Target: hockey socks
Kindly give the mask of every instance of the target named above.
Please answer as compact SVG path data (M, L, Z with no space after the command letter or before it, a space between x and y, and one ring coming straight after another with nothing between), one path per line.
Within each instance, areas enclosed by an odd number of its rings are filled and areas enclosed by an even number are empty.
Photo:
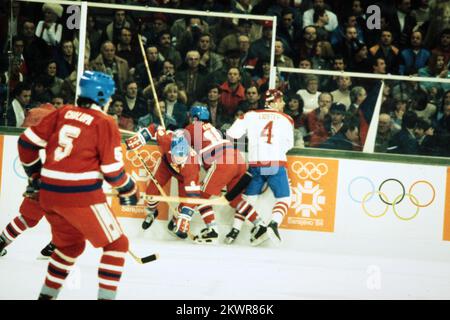
M71 269L75 262L77 257L81 254L82 250L79 254L72 254L73 257L67 255L63 253L56 248L50 258L46 277L44 285L41 290L39 300L45 300L56 299L63 285L65 280L69 274ZM71 249L66 251L72 251Z
M2 233L1 236L5 241L6 245L8 245L12 242L27 229L28 229L28 226L22 215L15 217L5 228Z
M125 262L125 257L128 250L128 240L124 235L122 237L105 247L102 255L98 272L99 280L98 300L112 300L116 298L117 288L119 284L122 274Z
M202 205L198 207L198 210L206 226L210 228L214 228L215 230L216 226L215 215L213 209L211 205Z
M278 200L275 204L272 210L272 220L276 222L278 226L281 224L284 218L287 214L290 202L285 200L288 200L286 199L276 199Z
M256 226L257 226L262 223L262 219L261 219L256 211L256 210L250 203L245 200L243 200L237 205L236 209L237 213L238 214L245 218L245 217ZM235 223L237 218L235 214Z

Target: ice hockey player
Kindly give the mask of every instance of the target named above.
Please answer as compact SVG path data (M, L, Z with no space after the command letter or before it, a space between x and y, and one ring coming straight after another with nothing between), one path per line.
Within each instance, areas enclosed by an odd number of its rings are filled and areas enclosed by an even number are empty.
M120 225L107 203L102 188L103 179L118 190L121 205L135 205L137 201L137 188L135 182L124 170L120 135L117 125L111 117L105 114L102 108L108 105L115 90L115 85L112 77L100 72L85 71L80 80L80 94L77 101L78 106L67 105L48 115L40 123L25 130L19 137L19 156L30 179L40 179L40 203L51 226L52 240L56 247L50 258L45 281L38 299L56 299L73 265L84 250L87 239L96 248L103 248L98 271L99 283L98 299L115 299L125 261L125 256L128 250L128 239L124 234ZM39 148L45 148L46 160L43 166L39 156Z
M285 103L283 99L283 93L275 89L271 89L266 92L265 99L265 109L248 111L243 117L237 119L227 131L227 136L234 139L238 139L246 135L248 140L248 152L249 170L253 177L245 192L248 197L260 195L263 187L266 181L276 198L276 202L272 210L272 218L268 225L268 230L274 240L281 241L281 239L278 228L287 212L291 202L290 193L290 188L286 168L286 163L287 159L286 154L293 146L293 138L294 134L293 121L291 117L283 113ZM234 229L239 230L239 221L236 225L236 218Z
M209 121L210 114L206 106L198 105L194 105L191 109L190 113L191 117L191 123L186 128L189 143L199 155L201 159L203 166L207 172L202 184L201 197L207 199L213 196L220 196L221 192L224 187L229 191L239 184L244 182L248 176L245 160L229 141L223 138L222 135ZM237 213L254 224L251 240L251 245L257 245L268 239L267 229L263 224L258 214L251 204L242 198L242 194L240 194L230 202L230 206L236 209ZM217 226L215 219L215 214L211 205L201 205L197 207L206 226L199 235L194 237L195 242L204 243L216 242L218 238ZM235 238L227 236L227 243L233 242Z
M155 124L151 124L148 128L143 128L134 136L126 140L127 149L132 150L136 150L145 145L147 141L156 140L162 156L155 166L152 173L156 181L162 187L169 181L172 176L176 178L178 182L178 191L180 197L200 197L200 185L199 181L200 169L196 152L190 147L185 137L183 128L174 131L166 130L161 127L156 128ZM178 217L172 217L168 226L169 230L181 238L186 238L188 234L191 219L196 205L184 203L180 203L178 210ZM147 215L142 225L143 230L149 228L158 215L157 207L158 201L147 202L146 211ZM146 195L159 195L160 191L152 179L146 189Z

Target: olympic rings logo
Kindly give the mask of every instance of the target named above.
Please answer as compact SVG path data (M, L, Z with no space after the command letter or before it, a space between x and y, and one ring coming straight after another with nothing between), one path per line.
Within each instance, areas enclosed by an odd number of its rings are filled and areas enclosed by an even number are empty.
M141 161L138 156L138 153L142 159L147 165L150 169L153 169L161 156L161 153L158 151L154 151L150 153L150 152L146 150L136 151L132 150L128 150L126 153L126 158L131 162L132 166L136 168L140 168L142 165Z
M325 163L320 163L316 166L313 162L308 162L304 164L300 161L296 161L291 165L291 169L298 177L299 178L303 180L308 179L308 178L317 182L320 178L328 173L328 167Z
M364 213L370 217L375 218L380 218L386 214L391 205L395 215L400 219L406 221L414 219L418 215L420 208L424 208L430 206L434 202L436 194L435 188L430 182L423 180L419 180L412 183L407 192L402 182L397 179L392 178L384 180L379 186L377 191L374 184L369 178L362 176L357 176L349 184L348 189L348 193L351 199L357 203L361 203ZM358 181L363 181L367 183L371 190L367 192L361 197L361 201L355 198L352 192L352 186ZM430 189L431 195L430 199L428 201L420 202L417 196L413 194L414 189L419 185L423 185ZM406 196L409 200L417 209L411 214L400 213L397 207L399 203L403 201ZM378 212L368 212L367 203L377 194L379 199L384 205L384 208ZM389 199L385 192L381 191L390 183L394 183L399 185L402 191L392 199Z

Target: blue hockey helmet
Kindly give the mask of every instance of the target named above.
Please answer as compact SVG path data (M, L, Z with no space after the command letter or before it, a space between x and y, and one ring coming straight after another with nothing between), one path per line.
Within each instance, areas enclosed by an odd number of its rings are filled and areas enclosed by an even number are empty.
M108 101L115 91L115 84L113 78L105 73L93 71L84 71L81 77L80 82L80 92L79 96L84 98L88 98L96 103L101 106L105 106Z
M184 135L184 131L182 130L175 130L172 136L171 143L171 155L172 161L176 163L177 164L181 164L185 163L189 154L190 150L189 144L188 143Z
M208 121L210 116L210 115L209 111L207 107L202 105L193 105L190 111L191 116L194 117L198 118L198 120Z

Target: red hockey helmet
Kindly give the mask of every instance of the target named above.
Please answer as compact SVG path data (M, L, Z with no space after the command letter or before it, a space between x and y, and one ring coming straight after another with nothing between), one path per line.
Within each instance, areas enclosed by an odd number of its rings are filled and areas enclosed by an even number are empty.
M265 105L266 107L270 107L270 103L278 101L278 100L283 98L283 92L277 89L270 89L266 91L265 96Z

